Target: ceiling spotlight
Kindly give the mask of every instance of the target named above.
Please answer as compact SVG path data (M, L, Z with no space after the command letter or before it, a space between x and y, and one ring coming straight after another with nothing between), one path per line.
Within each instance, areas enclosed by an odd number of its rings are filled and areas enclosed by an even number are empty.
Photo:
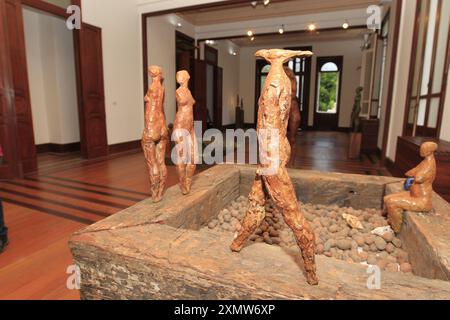
M279 34L284 34L284 25L282 25L279 29L279 31L278 29Z
M252 37L254 35L252 30L248 30L250 31L247 31L247 35L250 37Z
M348 21L347 20L343 23L342 28L344 29L348 29L349 27L350 26Z
M236 51L232 51L229 53L233 56L237 56L237 52Z
M316 30L316 25L313 23L312 23L308 25L308 29L309 31L313 31Z
M252 1L251 3L252 7L256 8L255 7L257 6L258 2L256 1Z
M181 28L182 26L183 25L179 22L176 24L177 28Z
M268 6L270 4L270 0L264 0L263 2L264 6Z
M253 36L249 39L252 41L256 40L255 39L255 37Z

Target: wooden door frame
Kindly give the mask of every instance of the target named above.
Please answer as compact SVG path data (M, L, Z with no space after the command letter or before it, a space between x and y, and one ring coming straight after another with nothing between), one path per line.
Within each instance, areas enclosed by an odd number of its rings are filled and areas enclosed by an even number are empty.
M337 116L336 130L340 129L339 128L339 120L341 108L342 94L343 80L342 82L343 77L344 61L344 56L340 55L341 56L325 56L317 57L316 62L315 84L314 89L315 87L315 92L314 96L315 96L313 107L313 127L315 131L318 128L316 120L316 113L318 94L318 85L319 87L318 79L318 75L323 64L319 64L319 59L328 60L326 61L333 62L339 66L340 63L339 78L338 96L336 118Z
M449 70L450 52L450 25L449 23L447 37L447 44L445 56L443 77L439 94L433 94L432 86L429 86L426 94L422 96L419 96L419 100L426 99L426 104L424 126L424 130L428 129L428 119L431 100L436 97L440 99L439 104L437 118L437 124L435 130L435 138L439 139L442 126L442 118L444 109L446 94L446 88ZM416 68L415 64L418 53L416 49L419 40L420 16L420 0L416 0L415 24L413 34L413 43L410 56L410 61L407 92L403 121L403 128L402 135L406 136L408 131L408 121L410 101L413 98L412 93L414 78ZM437 51L438 40L439 36L438 32L441 18L440 14L441 12L442 1L439 0L437 10L438 14L436 18L435 30L435 36L433 40L432 58L430 70L429 80L432 82L434 78L435 66ZM426 47L425 44L420 54L423 58ZM428 23L424 35L423 34L425 40L427 36Z
M4 71L0 73L0 100L0 106L3 101L5 104L5 124L8 138L8 149L3 145L4 156L3 160L6 161L0 167L0 178L9 179L22 176L23 174L20 163L17 139L17 127L15 111L13 75L10 60L10 50L5 46L3 50L0 49L0 65ZM6 2L0 1L0 27L1 39L8 43L8 32L6 14Z
M391 118L392 105L395 81L396 69L398 53L398 45L399 41L400 29L401 15L403 7L403 0L397 0L396 7L393 36L393 45L390 68L389 73L389 78L386 109L385 116L385 120L381 153L381 163L385 164L387 159L387 147Z
M71 14L68 14L65 9L62 8L53 4L49 3L44 0L20 0L22 4L48 13L52 15L58 16L66 19L70 17ZM76 5L80 7L81 9L81 0L71 0L72 5Z

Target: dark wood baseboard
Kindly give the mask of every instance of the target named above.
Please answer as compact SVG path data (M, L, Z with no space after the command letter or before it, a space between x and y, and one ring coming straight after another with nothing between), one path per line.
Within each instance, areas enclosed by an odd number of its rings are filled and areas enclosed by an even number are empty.
M109 154L114 154L142 148L141 147L141 140L135 140L133 141L126 142L115 144L109 145Z
M351 132L351 128L349 127L338 127L337 131L340 132L349 133Z
M77 143L61 144L57 144L51 143L36 145L36 149L37 153L49 153L47 152L56 153L69 153L73 152L80 151L80 142L75 142Z
M380 158L382 157L382 153L381 149L377 147L376 151L376 155Z

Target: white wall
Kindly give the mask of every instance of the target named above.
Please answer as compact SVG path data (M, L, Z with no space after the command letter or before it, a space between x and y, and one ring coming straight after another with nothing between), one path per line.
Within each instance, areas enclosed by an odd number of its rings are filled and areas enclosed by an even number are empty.
M36 144L54 143L59 144L66 144L80 141L78 114L74 52L72 33L66 29L65 20L26 8L24 8L24 23L31 101L35 139Z
M339 127L349 127L355 91L359 85L360 77L360 71L358 68L361 63L361 50L362 40L357 39L353 40L315 42L278 43L274 46L267 45L263 48L276 47L285 47L312 46L313 55L311 70L311 79L309 111L308 125L313 126L315 92L316 88L316 63L317 57L326 56L344 56L343 65L341 101L341 106L339 120ZM240 93L244 99L245 119L245 123L254 123L255 92L255 60L254 53L264 47L242 47L240 51Z
M176 111L176 98L175 94L177 86L176 83L176 38L175 34L177 30L195 39L195 31L193 26L175 15L171 14L167 15L147 18L147 35L148 57L148 65L158 65L163 68L165 92L165 109L167 124L174 122ZM183 27L177 29L176 25L180 21Z
M239 93L239 88L240 70L239 65L240 63L239 58L239 47L229 40L222 40L218 42L216 49L218 49L218 63L221 68L223 68L223 99L222 106L223 110L222 121L222 125L235 124L235 111L237 100L237 96ZM229 54L235 51L238 55L236 56Z
M83 21L96 26L102 28L103 61L104 75L107 130L108 144L114 144L141 139L144 124L144 104L143 99L144 95L143 82L141 32L141 18L138 12L136 1L126 0L82 0Z
M402 9L400 29L400 36L398 40L397 62L395 70L395 74L393 94L391 115L389 131L387 147L387 157L395 162L395 156L397 144L397 139L402 133L403 129L404 113L406 98L410 61L410 55L412 47L412 41L415 19L416 3L412 0L409 5L403 4Z

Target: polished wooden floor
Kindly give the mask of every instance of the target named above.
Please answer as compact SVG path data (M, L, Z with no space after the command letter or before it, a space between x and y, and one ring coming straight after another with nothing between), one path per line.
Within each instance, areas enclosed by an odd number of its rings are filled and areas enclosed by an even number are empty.
M80 159L78 154L59 155L45 154L39 156L39 173L20 180L0 182L0 197L4 200L5 218L10 231L10 243L5 252L0 255L0 299L79 299L79 293L75 290L68 290L66 284L68 277L66 272L72 261L67 242L73 232L134 204L146 198L149 188L142 154L138 151L113 156L104 161L88 161ZM328 132L306 132L299 135L296 159L296 168L375 175L389 175L386 169L380 166L379 159L372 155L363 155L360 160L351 161L347 160L348 135L342 133ZM177 183L175 167L169 167L168 187Z

